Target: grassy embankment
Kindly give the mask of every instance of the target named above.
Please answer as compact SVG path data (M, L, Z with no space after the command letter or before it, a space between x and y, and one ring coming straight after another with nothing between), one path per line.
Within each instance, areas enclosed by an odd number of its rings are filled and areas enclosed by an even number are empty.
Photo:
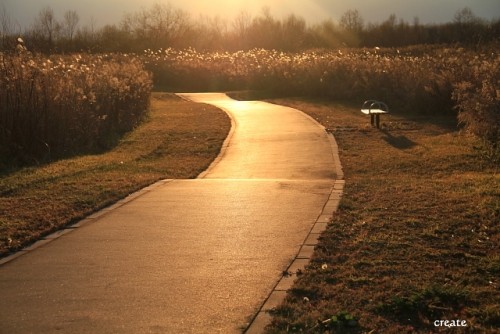
M500 262L499 241L500 176L496 165L484 159L480 151L473 149L477 142L457 131L455 118L438 118L383 116L381 130L370 127L368 118L360 113L358 105L283 99L272 102L292 106L304 111L316 119L335 135L340 148L340 156L345 173L346 187L339 209L316 249L314 259L289 293L285 303L275 309L273 324L268 332L403 333L447 331L451 329L433 327L434 320L466 319L468 332L490 332L500 327L499 284Z
M19 249L33 241L61 227L76 221L96 210L102 208L139 189L160 179L171 178L193 178L206 168L217 155L230 127L230 121L225 113L213 107L185 101L170 94L154 93L151 102L151 109L145 121L133 131L124 136L116 147L108 152L96 155L88 155L62 160L41 166L25 168L13 171L3 171L0 176L0 257Z

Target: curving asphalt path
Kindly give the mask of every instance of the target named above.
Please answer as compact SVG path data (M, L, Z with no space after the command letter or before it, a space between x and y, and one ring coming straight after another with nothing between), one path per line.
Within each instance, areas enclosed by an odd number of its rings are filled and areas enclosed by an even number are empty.
M295 256L328 199L336 176L331 146L326 132L309 117L297 110L262 102L242 102L231 100L225 94L207 93L203 94L181 94L183 98L214 105L226 111L232 117L233 127L219 158L196 180L164 180L111 207L93 215L70 229L62 230L56 240L49 242L55 235L39 242L36 249L0 266L0 333L238 333L245 329Z

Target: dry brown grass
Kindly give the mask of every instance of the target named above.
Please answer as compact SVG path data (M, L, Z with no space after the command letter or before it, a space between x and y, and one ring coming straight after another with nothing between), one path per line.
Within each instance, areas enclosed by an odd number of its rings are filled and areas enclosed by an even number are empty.
M207 167L217 155L230 127L230 122L226 114L211 106L187 102L169 94L155 93L151 101L151 110L147 120L135 130L126 135L112 151L103 154L83 156L56 162L40 167L27 168L0 175L0 256L20 248L48 233L73 222L98 209L106 206L147 185L164 178L194 178Z
M79 154L101 152L112 147L123 134L137 126L148 109L152 86L152 78L138 58L132 55L106 54L94 55L88 54L56 55L49 56L23 51L14 53L0 53L0 169L5 165L24 165L50 161Z
M480 151L474 149L475 141L456 131L453 119L404 118L393 116L383 117L381 130L370 128L368 119L359 112L359 106L346 103L321 103L296 99L273 100L307 112L334 133L338 143L346 180L346 188L339 209L316 249L314 259L290 292L285 303L275 310L273 323L268 332L355 333L425 333L451 330L433 326L434 320L462 319L467 321L466 332L491 332L500 327L499 287L500 261L499 246L500 177L496 166L484 159Z

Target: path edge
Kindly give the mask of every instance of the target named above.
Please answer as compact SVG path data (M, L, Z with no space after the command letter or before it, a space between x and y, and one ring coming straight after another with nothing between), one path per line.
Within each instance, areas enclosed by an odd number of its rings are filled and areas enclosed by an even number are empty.
M154 189L174 181L174 179L162 179L153 183L127 195L123 198L80 219L75 222L62 227L54 232L44 236L25 247L22 248L7 256L0 259L0 267L14 260L19 257L37 249L53 241L66 234L76 230L83 226L97 221L102 217L110 213L114 210L144 195Z
M211 104L205 103L206 104L216 108L223 111L229 118L231 123L229 131L222 145L219 153L217 156L206 169L197 176L197 179L202 179L206 177L220 161L225 155L229 146L231 140L234 134L237 123L232 113L224 108L217 106ZM187 95L191 93L175 93L175 95L186 101L197 103L202 103L200 102L194 101L190 99Z
M292 288L297 276L303 272L311 260L322 233L326 230L339 206L342 197L345 184L344 175L339 155L339 147L332 133L329 133L326 128L309 115L298 109L292 108L299 111L303 115L325 131L329 140L333 157L336 178L330 192L328 199L324 205L321 212L312 226L304 241L300 246L299 251L259 308L256 313L251 319L248 325L242 332L246 334L260 334L265 332L265 328L271 323L272 319L270 312L282 303L285 299L289 290Z
M4 257L0 258L0 267L16 259L21 256L26 254L51 242L66 234L71 232L84 225L95 221L99 218L109 213L113 210L124 205L133 200L145 194L153 189L170 182L175 179L161 179L153 183L127 195L123 198L102 208L95 211L73 223L61 227L61 228L38 239L24 247ZM223 108L216 107L225 112L230 119L231 123L230 129L221 147L221 149L218 155L211 163L208 168L199 174L196 178L203 178L215 167L225 154L235 130L236 124L235 120L232 114ZM189 99L181 93L174 94L183 100L198 103Z

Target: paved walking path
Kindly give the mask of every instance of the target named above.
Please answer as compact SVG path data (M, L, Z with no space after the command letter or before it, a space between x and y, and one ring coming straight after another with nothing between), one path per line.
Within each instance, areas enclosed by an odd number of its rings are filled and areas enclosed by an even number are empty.
M216 105L229 113L233 121L233 128L220 157L200 178L193 180L164 180L107 209L93 215L70 229L63 230L55 241L41 240L42 246L0 266L0 333L239 333L245 328L262 305L298 251L329 198L335 178L334 160L328 135L318 124L299 111L262 102L240 102L229 99L223 94L184 94L184 98Z

